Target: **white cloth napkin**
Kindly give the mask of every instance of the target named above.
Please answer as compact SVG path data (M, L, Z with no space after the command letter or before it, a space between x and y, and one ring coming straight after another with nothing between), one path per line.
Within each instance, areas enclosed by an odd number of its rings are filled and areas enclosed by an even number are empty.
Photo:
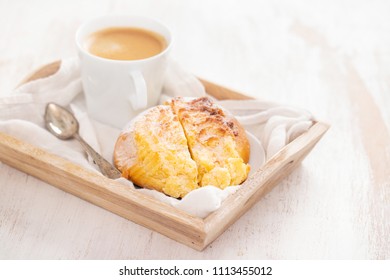
M79 63L77 58L71 58L62 61L58 72L49 77L33 81L21 86L9 95L0 98L0 131L1 131L61 156L90 170L99 172L97 168L89 159L76 140L61 141L47 131L44 127L43 117L46 104L52 102L71 108L80 123L80 135L98 152L112 162L113 148L120 131L115 128L102 124L89 118L85 110L85 103L81 85ZM266 102L254 100L232 101L216 101L236 116L243 126L259 140L256 144L256 154L251 153L251 158L256 161L256 166L258 167L280 150L285 145L310 128L313 119L310 113L303 110ZM207 186L191 192L181 200L174 199L154 190L142 189L137 190L187 212L192 215L203 218L220 207L223 200L230 194L236 191L240 186L232 186L222 190L212 186ZM194 76L184 70L172 60L168 68L164 85L162 100L172 97L179 96L198 97L206 94L203 86ZM123 178L117 180L131 187L134 187L130 181Z

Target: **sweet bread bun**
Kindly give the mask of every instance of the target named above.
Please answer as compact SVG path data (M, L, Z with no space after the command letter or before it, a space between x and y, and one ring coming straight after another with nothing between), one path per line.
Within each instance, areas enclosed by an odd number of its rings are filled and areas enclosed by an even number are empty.
M188 149L186 137L177 116L173 114L173 112L169 106L160 105L152 108L133 120L126 129L122 132L117 140L114 151L114 162L117 168L122 172L122 176L130 180L137 185L151 189L155 189L173 197L182 197L193 189L198 188L197 179L197 169L196 164L192 159Z
M202 186L211 185L221 188L231 185L237 185L246 180L250 168L248 164L250 149L246 134L244 130L234 117L220 107L216 105L208 98L204 97L196 99L190 99L176 98L169 101L164 105L153 107L132 121L120 135L115 146L114 155L114 162L117 168L122 172L122 176L143 187L155 189L173 197L183 197L192 190Z
M248 141L244 130L233 116L215 104L209 98L205 97L187 101L182 98L177 98L170 101L171 106L183 127L188 143L189 150L198 167L198 183L200 186L213 185L222 188L231 185L237 185L241 183L246 179L249 172L249 165L247 165L250 150Z

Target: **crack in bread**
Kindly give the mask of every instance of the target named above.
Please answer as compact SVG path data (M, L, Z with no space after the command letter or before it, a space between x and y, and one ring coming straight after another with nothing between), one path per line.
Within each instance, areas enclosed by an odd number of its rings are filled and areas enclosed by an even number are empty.
M189 192L199 187L212 185L222 189L228 186L241 184L247 178L250 168L248 164L250 149L245 131L233 116L215 104L209 98L204 97L190 100L179 98L172 99L164 105L155 106L133 120L125 130L120 135L115 146L114 155L114 162L118 169L122 172L122 176L143 187L154 189L176 198L183 197Z
M189 152L186 138L176 115L175 116L169 106L160 105L152 108L147 111L142 115L133 120L125 131L121 133L115 145L114 158L114 162L117 168L122 172L122 176L130 180L137 185L150 189L154 189L176 198L182 197L190 191L199 187L197 183L197 169L196 164L192 159Z
M188 101L188 100L181 98L172 99L169 103L177 116L184 130L186 136L193 160L197 163L198 171L198 184L201 186L212 185L223 189L228 186L241 184L247 178L250 168L248 164L250 147L244 130L234 117L220 107L215 104L208 97L203 97Z

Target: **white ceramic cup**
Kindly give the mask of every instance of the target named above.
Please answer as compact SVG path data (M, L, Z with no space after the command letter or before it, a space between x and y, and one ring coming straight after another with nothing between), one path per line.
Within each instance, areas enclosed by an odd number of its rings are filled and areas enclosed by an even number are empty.
M171 48L172 42L172 38L171 33L167 27L161 23L153 19L139 16L121 16L115 15L96 18L85 23L79 28L76 34L76 43L78 48L81 65L81 76L83 88L85 95L88 114L97 121L122 129L127 122L146 108L157 105L160 97L166 68L168 60L168 54ZM112 27L133 27L142 28L153 31L163 36L167 42L167 46L163 51L156 55L145 59L135 60L116 60L108 59L96 56L88 52L86 48L86 40L89 35L97 31Z

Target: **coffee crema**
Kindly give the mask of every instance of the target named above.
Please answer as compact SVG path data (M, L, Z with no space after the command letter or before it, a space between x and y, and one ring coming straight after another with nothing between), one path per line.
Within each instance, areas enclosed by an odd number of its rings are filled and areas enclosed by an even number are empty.
M138 60L148 58L156 55L162 52L167 46L167 42L163 36L150 30L136 27L112 27L97 31L88 36L85 45L88 52L96 56L108 59L117 60Z

